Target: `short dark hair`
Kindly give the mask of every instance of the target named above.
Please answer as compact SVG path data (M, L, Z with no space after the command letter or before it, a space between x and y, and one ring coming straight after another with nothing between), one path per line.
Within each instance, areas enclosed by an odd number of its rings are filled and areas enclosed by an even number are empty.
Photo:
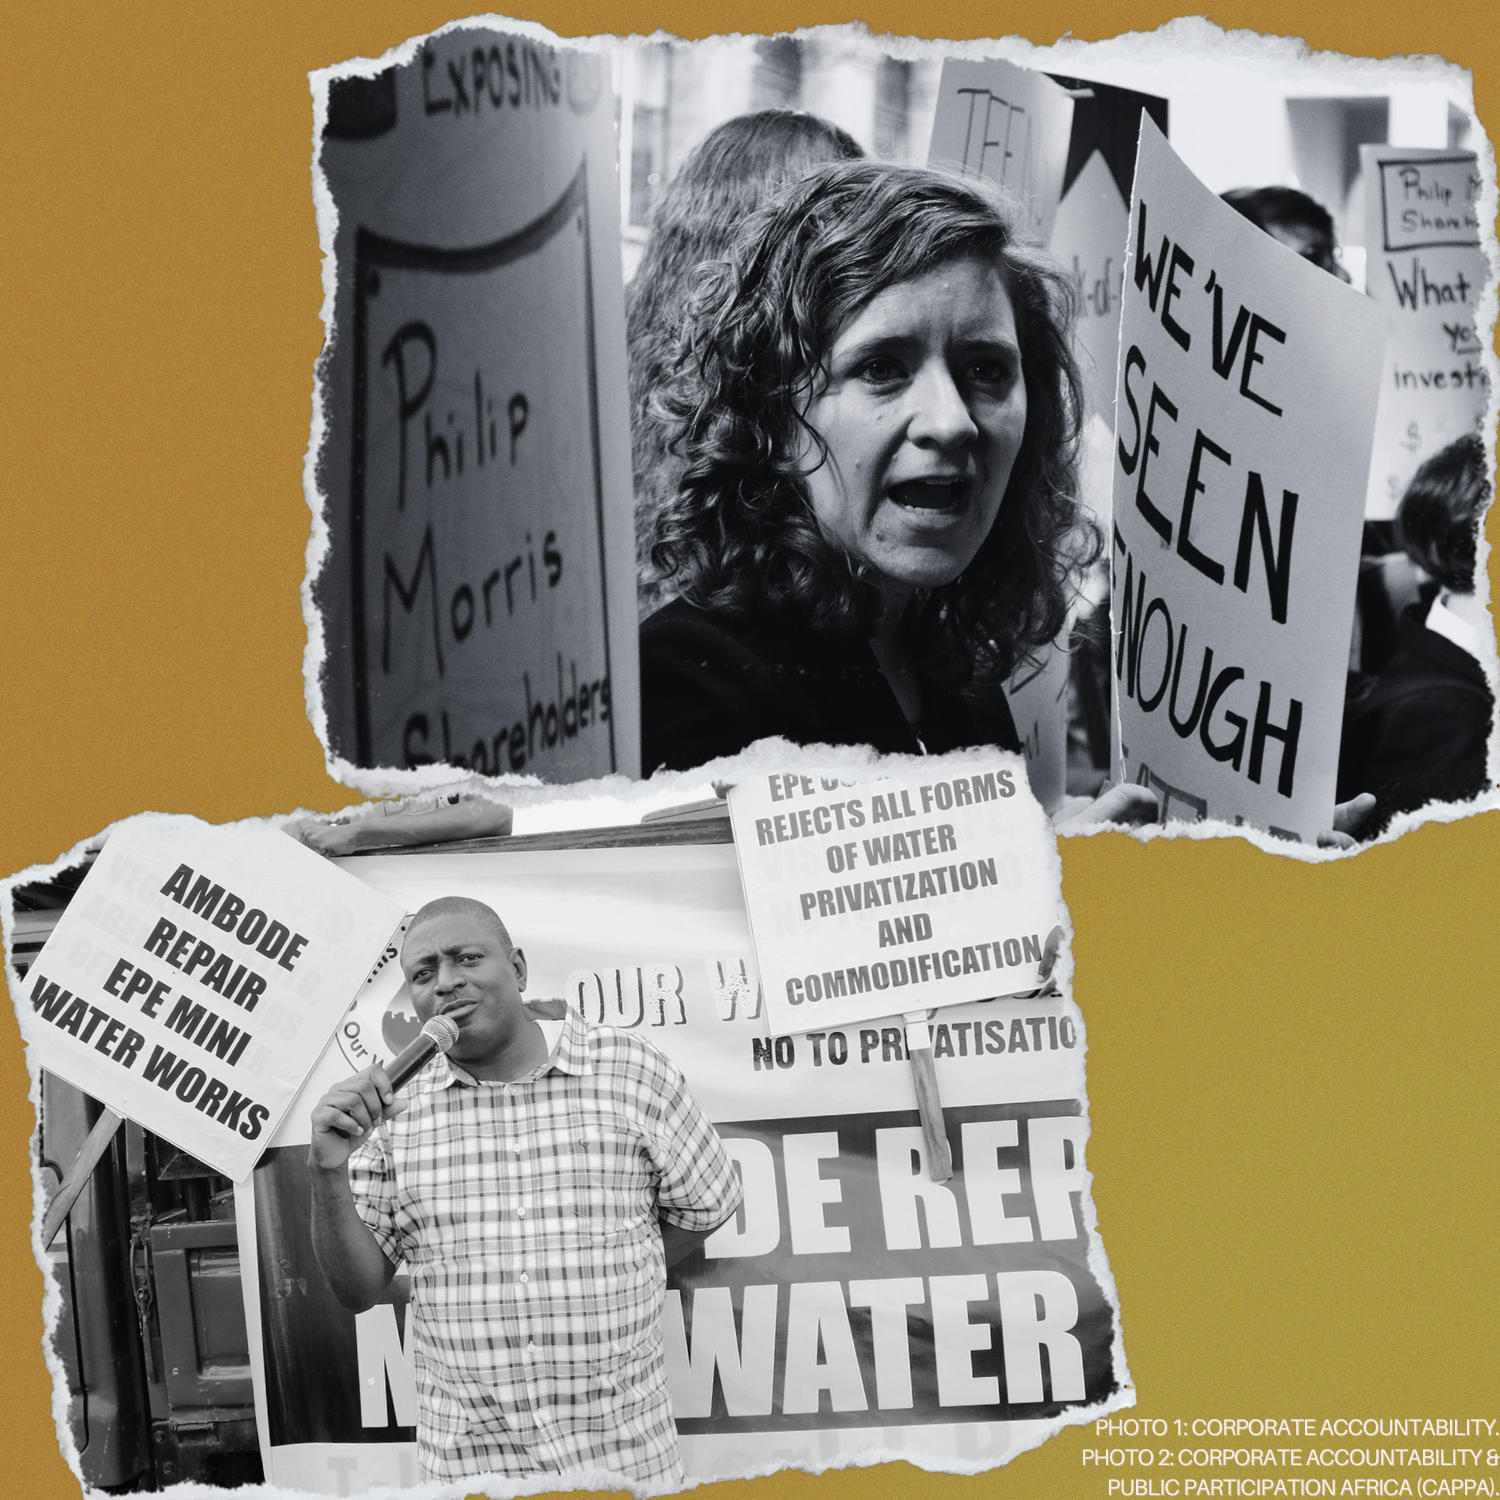
M726 264L704 269L673 372L658 400L685 463L677 492L664 506L652 559L691 603L708 610L778 618L783 625L851 636L868 635L882 608L875 572L822 535L804 484L805 411L840 328L882 291L957 260L977 257L999 268L1014 309L1027 399L1026 427L998 519L965 572L955 582L916 597L907 620L920 664L935 679L957 687L972 677L1003 678L1027 652L1055 638L1064 623L1074 576L1099 555L1098 533L1081 517L1076 496L1076 453L1084 398L1070 339L1076 299L1072 283L1044 251L1019 237L1017 209L986 182L931 169L852 161L810 172L744 225Z
M1273 235L1277 229L1300 229L1310 232L1313 242L1304 257L1332 274L1338 274L1335 252L1337 241L1334 221L1329 211L1319 202L1303 191L1288 186L1270 185L1257 188L1236 188L1222 193L1222 200L1264 231Z
M1415 472L1399 504L1395 520L1395 536L1409 557L1445 587L1455 592L1468 593L1474 589L1478 530L1490 491L1485 448L1478 434L1465 434L1423 462Z
M652 409L650 398L664 380L674 360L693 275L701 263L720 258L747 217L783 188L823 162L858 159L864 154L857 142L840 127L807 112L773 108L732 118L708 134L684 160L653 209L649 239L626 294L628 368L636 513L637 559L642 609L661 602L661 589L649 559L660 506L676 486L680 465L669 453L666 426Z
M514 954L515 946L505 925L496 912L485 903L469 897L450 896L437 898L427 903L411 918L403 938L403 952L406 943L418 927L431 920L454 916L470 917L482 923L499 939L504 954L508 958Z

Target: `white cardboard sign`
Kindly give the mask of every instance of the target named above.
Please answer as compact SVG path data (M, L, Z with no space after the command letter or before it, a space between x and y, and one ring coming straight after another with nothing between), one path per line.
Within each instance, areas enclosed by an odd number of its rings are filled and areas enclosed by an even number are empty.
M21 1011L25 1033L40 1065L236 1180L247 1176L404 913L398 906L279 831L265 827L215 828L194 822L138 819L115 829L27 975Z
M1479 428L1488 405L1489 387L1479 329L1489 268L1480 241L1478 203L1482 182L1475 153L1429 151L1369 145L1360 147L1366 190L1367 294L1388 312L1389 328L1367 502L1370 517L1390 518L1417 466L1456 438Z
M478 26L430 37L408 60L369 78L315 75L328 112L318 156L324 244L337 271L330 345L319 372L326 427L319 478L330 531L330 554L318 587L329 653L323 683L332 744L360 766L414 767L439 761L489 775L524 773L559 782L638 770L637 630L613 100L605 57Z
M1060 866L1051 826L1028 786L1022 757L1007 755L984 762L935 767L926 773L859 784L789 772L761 776L735 787L728 797L736 848L768 1018L776 1032L787 1034L1036 989L1044 944L1061 915Z
M1308 843L1331 825L1366 485L1385 323L1375 305L1252 225L1196 180L1149 119L1142 119L1123 301L1111 536L1113 654L1120 746L1114 776L1155 787L1169 820L1243 823Z
M1017 195L1024 205L1030 232L1043 243L1050 238L1062 191L1074 105L1066 90L1043 74L997 59L970 61L947 59L943 64L928 159L930 164L951 166L988 179Z

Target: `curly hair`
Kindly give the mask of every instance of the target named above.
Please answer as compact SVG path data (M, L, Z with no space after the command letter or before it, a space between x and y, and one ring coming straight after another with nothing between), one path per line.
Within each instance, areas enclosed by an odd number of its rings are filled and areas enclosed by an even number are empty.
M653 559L689 602L709 611L777 618L786 628L868 637L882 609L875 571L823 536L805 489L805 412L823 377L827 356L841 328L881 292L957 260L979 257L999 266L1014 309L1027 402L1026 428L997 521L959 579L915 597L902 622L922 670L949 686L1002 678L1032 650L1056 638L1063 626L1074 580L1100 553L1099 533L1080 515L1075 464L1084 398L1070 340L1075 303L1073 284L1044 252L1018 238L1016 210L986 183L925 168L858 162L826 166L807 175L744 225L727 263L703 269L673 373L657 400L685 463L677 492L660 515Z
M667 376L675 356L693 276L701 262L721 258L746 218L779 190L822 163L862 158L861 148L844 130L812 113L773 108L735 117L710 132L683 161L653 210L650 234L640 263L627 289L626 311L640 609L644 615L663 601L662 583L649 562L658 513L676 487L680 465L668 451L668 435L649 400Z
M1444 587L1460 594L1474 590L1478 531L1490 492L1484 443L1476 433L1464 435L1424 461L1416 471L1401 500L1395 520L1396 537L1406 554Z

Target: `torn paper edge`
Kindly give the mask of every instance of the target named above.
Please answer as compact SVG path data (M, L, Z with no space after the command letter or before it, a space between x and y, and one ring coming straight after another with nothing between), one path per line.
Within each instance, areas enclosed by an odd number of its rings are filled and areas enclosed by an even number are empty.
M1117 1388L1097 1403L1069 1408L1053 1417L1010 1422L1014 1441L1001 1457L971 1460L871 1445L806 1463L776 1462L733 1475L691 1480L686 1488L795 1470L813 1474L901 1461L925 1471L969 1475L992 1472L1065 1431L1135 1405L1137 1394L1125 1358L1122 1307L1100 1230L1086 1148L1081 1209L1087 1240L1086 1263L1104 1295L1112 1319L1111 1364ZM81 840L49 865L37 864L0 881L0 927L6 951L5 975L27 1054L29 1094L35 1117L28 1144L33 1186L32 1245L43 1280L43 1356L53 1381L53 1413L61 1454L88 1494L103 1494L87 1487L71 1428L66 1370L53 1345L63 1299L40 1233L47 1197L36 1141L41 1102L41 1069L33 1061L29 1043L33 1027L13 958L15 946L14 891L19 886L50 879L82 862L114 832L138 823L202 825L190 814L149 812L118 819L97 835ZM527 805L528 816L512 836L636 823L643 813L717 794L696 770L635 782L623 777L570 786L530 785L541 795ZM792 768L868 779L904 772L933 776L967 767L993 767L997 756L1022 765L1020 754L976 747L941 756L882 757L861 746L828 748L815 755L786 741L770 741L732 759L712 763L733 777ZM359 1492L369 1500L436 1500L481 1493L497 1498L573 1490L627 1491L643 1496L678 1492L671 1487L643 1486L604 1471L581 1471L529 1480L480 1476L457 1482L427 1481L404 1487L375 1487ZM1073 1067L1080 1114L1092 1138L1093 1122L1087 1087L1088 1027L1073 995L1073 922L1061 890L1065 867L1055 840L1048 854L1049 876L1056 882L1065 941L1055 972L1061 995L1078 1016L1081 1043ZM283 829L306 812L236 820L220 828L271 827ZM220 1497L224 1487L191 1482L172 1485L174 1495ZM285 1500L310 1493L268 1483L241 1491ZM473 790L484 778L473 778L463 786ZM244 1194L236 1183L237 1215Z
M1196 55L1222 60L1231 51L1240 66L1284 81L1337 82L1365 90L1417 81L1446 83L1453 103L1474 121L1483 183L1480 212L1490 276L1476 320L1484 334L1483 360L1491 381L1487 423L1493 506L1496 420L1500 407L1500 366L1493 349L1500 261L1494 226L1498 201L1493 147L1474 110L1471 73L1435 54L1366 58L1312 49L1299 38L1223 29L1200 16L1174 19L1157 29L1085 43L1066 34L1050 46L1015 37L962 41L873 34L862 23L799 29L793 36L855 35L897 58L1002 57L1023 66L1085 72L1132 62L1183 64ZM328 434L322 384L335 337L337 210L321 167L320 152L332 80L370 74L412 61L426 41L456 31L488 26L565 49L607 53L639 35L563 37L537 24L490 13L461 19L390 48L378 58L354 58L309 73L313 104L311 180L322 258L324 343L314 367L311 436L304 464L304 495L312 516L301 599L308 635L304 655L304 694L308 717L323 749L329 777L372 798L419 792L454 783L452 767L359 767L331 750L323 688L326 642L314 591L330 552L328 508L318 484L318 460ZM1342 851L1295 844L1256 829L1214 821L1160 825L1130 831L1138 838L1239 836L1265 851L1313 862L1343 858L1397 838L1425 821L1450 821L1500 807L1500 714L1495 714L1488 749L1489 791L1464 804L1434 804L1395 818L1380 839ZM1494 629L1481 643L1492 695L1500 702L1500 660ZM1476 566L1476 597L1489 607L1488 541L1481 526ZM468 779L511 797L519 787L542 786L536 777L505 777ZM1063 826L1062 836L1107 832L1107 827ZM619 778L563 784L587 793ZM698 39L705 43L736 39L742 32ZM659 30L652 39L677 41Z

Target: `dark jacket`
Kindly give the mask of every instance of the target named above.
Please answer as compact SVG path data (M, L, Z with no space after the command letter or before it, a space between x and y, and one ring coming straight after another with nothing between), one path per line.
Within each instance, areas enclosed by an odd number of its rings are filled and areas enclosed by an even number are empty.
M1346 709L1339 773L1339 801L1367 791L1377 796L1377 806L1361 831L1362 839L1378 835L1398 812L1413 811L1433 801L1467 801L1487 789L1486 754L1494 704L1482 668L1468 652L1425 626L1421 606L1413 606L1401 616L1396 654L1368 688L1351 696Z
M975 704L926 680L920 684L925 715L917 727L908 723L867 642L827 641L808 631L786 631L772 624L709 614L677 598L649 617L641 626L642 770L647 775L660 768L683 770L739 752L760 739L775 736L800 744L866 744L883 753L937 753L983 743L1019 750L1014 724L998 690Z

